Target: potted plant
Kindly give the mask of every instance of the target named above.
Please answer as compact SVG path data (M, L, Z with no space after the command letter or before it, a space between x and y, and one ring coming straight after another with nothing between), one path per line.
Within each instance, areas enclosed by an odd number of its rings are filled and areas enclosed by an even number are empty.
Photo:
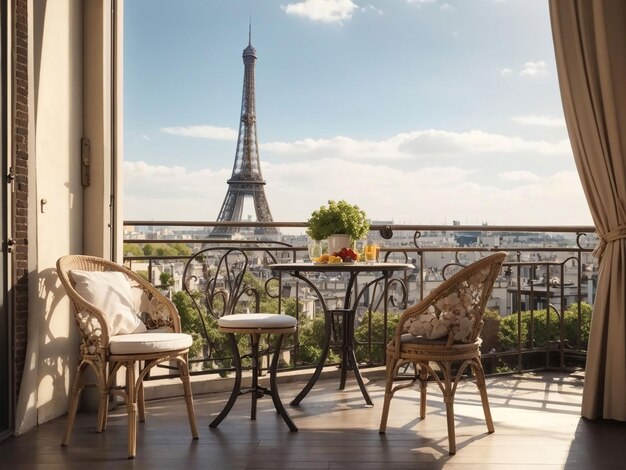
M369 231L370 225L366 217L365 212L356 205L352 205L343 200L336 202L329 199L328 206L323 205L318 209L313 211L308 221L308 227L306 232L313 240L320 240L328 238L328 249L329 253L337 252L346 247L350 247L351 243L351 239L356 240L364 238Z

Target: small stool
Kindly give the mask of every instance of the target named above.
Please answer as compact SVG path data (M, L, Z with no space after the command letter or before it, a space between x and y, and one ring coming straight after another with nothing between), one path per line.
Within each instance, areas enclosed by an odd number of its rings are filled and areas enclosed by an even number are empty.
M251 419L256 419L257 399L262 397L266 394L271 396L276 410L281 416L291 431L296 432L298 429L287 413L280 399L276 381L276 375L281 347L284 334L296 332L297 319L288 315L260 313L226 315L218 319L218 330L227 334L232 350L235 369L235 383L229 399L221 413L208 425L212 428L216 428L228 414L239 396L246 393L252 393L251 414ZM279 335L270 367L270 388L263 387L258 384L258 379L260 370L259 353L259 337L264 334L275 334ZM236 341L235 334L249 334L251 339L252 383L251 388L241 389L242 376L242 367L241 358Z

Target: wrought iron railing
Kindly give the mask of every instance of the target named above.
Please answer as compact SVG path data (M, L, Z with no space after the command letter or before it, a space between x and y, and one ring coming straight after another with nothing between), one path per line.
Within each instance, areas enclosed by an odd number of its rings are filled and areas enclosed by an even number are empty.
M360 362L366 367L384 364L385 346L393 329L398 312L421 299L440 282L462 266L488 252L506 250L509 254L488 306L493 313L486 316L483 332L483 360L486 370L492 373L550 368L584 367L591 310L597 279L597 265L591 254L595 240L593 226L530 226L392 225L374 224L369 235L379 242L382 259L409 262L415 265L415 270L399 275L396 289L406 289L406 300L398 305L394 294L374 284L358 308L357 342ZM191 254L207 246L234 245L268 253L273 260L293 261L307 258L306 238L299 236L272 241L271 245L265 245L253 235L254 228L270 226L304 232L306 223L138 221L127 221L125 227L143 228L141 232L125 231L125 263L133 270L146 272L147 278L156 285L163 283L155 274L166 272L167 289L180 301L182 288L178 278ZM286 349L283 368L314 367L316 342L322 341L317 331L321 317L315 310L316 301L300 283L286 275L275 274L265 267L257 266L254 273L262 279L267 297L276 299L276 310L284 313L286 303L300 322L298 331ZM196 340L205 342L194 362L194 373L223 373L230 370L226 351L212 357L205 352L214 349L214 345L206 344L216 338L205 330ZM236 240L218 240L207 235L214 226L238 227L251 233ZM332 297L333 291L341 299L344 279L340 276L331 278L317 278L325 294ZM157 248L176 245L188 247L189 253L174 253L170 250ZM141 247L147 254L135 253L131 246ZM144 248L150 244L154 250Z

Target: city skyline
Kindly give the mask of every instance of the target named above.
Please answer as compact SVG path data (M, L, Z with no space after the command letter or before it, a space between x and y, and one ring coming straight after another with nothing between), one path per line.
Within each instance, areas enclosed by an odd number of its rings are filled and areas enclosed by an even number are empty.
M567 139L558 89L546 2L509 0L360 2L348 0L293 2L188 2L184 11L163 1L150 2L151 21L144 21L146 2L125 3L124 218L132 219L216 220L234 161L243 74L241 54L248 41L248 20L252 14L252 43L257 51L257 120L260 156L269 204L276 221L306 221L311 211L330 199L345 199L362 207L372 219L417 224L440 224L460 220L462 224L575 225L592 223Z

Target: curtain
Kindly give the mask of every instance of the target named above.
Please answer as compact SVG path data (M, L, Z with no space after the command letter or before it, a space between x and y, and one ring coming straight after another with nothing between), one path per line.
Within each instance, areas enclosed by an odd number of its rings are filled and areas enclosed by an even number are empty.
M599 259L599 276L589 341L582 405L582 416L591 419L602 418L626 421L626 0L550 0L550 12L559 83L567 127L578 171L600 241L594 253Z

